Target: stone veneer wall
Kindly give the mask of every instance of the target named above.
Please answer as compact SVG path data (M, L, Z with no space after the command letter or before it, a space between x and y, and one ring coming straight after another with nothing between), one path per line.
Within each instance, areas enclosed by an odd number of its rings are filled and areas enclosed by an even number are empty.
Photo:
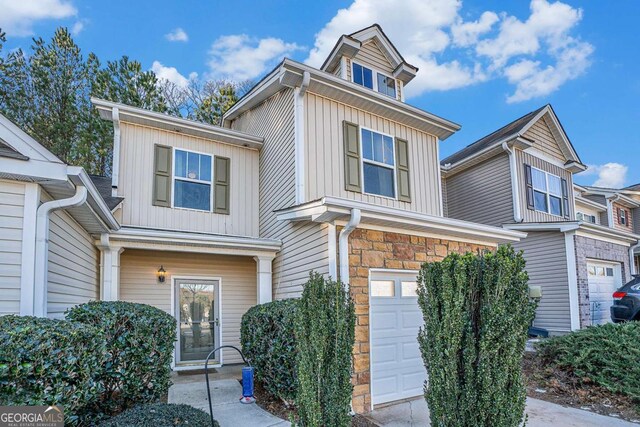
M587 263L587 259L615 262L621 264L622 279L622 283L626 283L630 279L629 252L629 248L625 246L581 236L574 236L575 242L578 295L580 320L580 327L583 328L591 325L589 291Z
M423 262L439 261L452 252L463 253L496 249L490 247L411 235L363 229L356 229L350 234L349 241L350 290L355 302L356 318L354 356L354 373L352 379L354 385L353 400L353 407L356 413L368 412L371 405L370 382L369 304L369 269L374 268L409 270L419 270Z

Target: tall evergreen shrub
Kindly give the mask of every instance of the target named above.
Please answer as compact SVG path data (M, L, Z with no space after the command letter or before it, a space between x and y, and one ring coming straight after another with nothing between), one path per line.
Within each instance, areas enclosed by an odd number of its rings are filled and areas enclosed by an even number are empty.
M534 316L535 306L529 299L528 280L523 255L504 245L495 253L458 255L453 253L440 262L424 264L419 275L419 304L423 313L425 323L419 334L418 341L428 374L425 395L430 411L432 427L512 427L520 425L523 420L526 394L521 371L521 363L529 326Z
M355 337L355 314L354 305L348 291L342 283L324 279L322 275L312 272L298 304L295 322L295 329L297 352L297 368L298 386L296 402L298 410L299 422L304 426L348 426L352 422L349 415L352 392L351 376L352 369L352 353Z

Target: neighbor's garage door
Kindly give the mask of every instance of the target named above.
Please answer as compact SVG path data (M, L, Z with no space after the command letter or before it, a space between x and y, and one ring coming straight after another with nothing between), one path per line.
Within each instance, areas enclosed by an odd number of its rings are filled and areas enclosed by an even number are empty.
M417 341L419 329L423 322L422 315L417 302L416 287L416 272L400 273L385 273L379 272L371 275L370 286L371 381L372 402L374 405L422 395L427 374L422 360Z
M610 312L610 308L613 302L612 293L623 284L621 283L620 264L597 262L590 262L587 264L588 272L589 295L591 318L591 325L607 323L611 321Z

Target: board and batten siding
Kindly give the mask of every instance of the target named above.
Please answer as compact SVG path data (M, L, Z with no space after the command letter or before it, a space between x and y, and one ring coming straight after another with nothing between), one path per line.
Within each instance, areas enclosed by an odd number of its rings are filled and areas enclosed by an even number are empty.
M516 149L516 163L519 169L518 174L520 189L520 196L524 222L552 222L565 221L564 217L549 214L527 208L526 191L526 179L524 175L524 165L527 164L533 167L560 177L567 180L567 187L569 202L569 220L575 220L574 192L573 185L572 173L559 166L545 161L527 152Z
M542 290L542 297L538 306L534 322L535 326L544 328L556 333L569 332L571 327L567 258L564 233L558 232L536 232L530 231L525 239L513 244L515 250L523 250L530 286L540 286Z
M539 150L545 154L564 163L566 160L565 156L560 148L549 127L546 122L547 118L543 117L536 122L524 133L524 137L533 141L533 147Z
M258 237L258 151L170 131L122 122L121 131L120 173L118 195L125 198L122 208L122 225L154 228L178 231L214 233ZM215 156L227 157L231 160L230 191L230 215L188 209L153 206L154 148L155 144L165 145Z
M222 345L240 346L240 327L242 315L251 307L257 304L257 263L250 257L143 250L128 249L121 254L120 287L120 300L148 304L163 310L175 317L171 304L173 288L171 278L190 277L200 277L204 279L221 278L220 322ZM225 349L223 355L223 363L242 363L240 356L233 350ZM167 272L165 283L158 283L156 273L161 264Z
M94 244L94 240L65 210L59 210L51 213L49 227L48 266L48 283L47 287L48 303L47 309L49 318L63 318L66 310L76 305L99 299L99 252ZM44 192L41 198L43 202L51 200Z
M260 151L260 237L282 240L282 249L276 256L273 262L273 277L274 299L280 299L299 296L311 269L323 273L328 273L327 231L325 226L315 223L294 223L287 221L278 221L274 211L295 205L295 158L293 90L286 89L279 92L251 110L244 113L232 122L233 129L264 137L264 144Z
M307 200L313 200L326 196L332 196L432 215L439 215L440 203L439 188L440 172L437 145L437 138L431 135L307 91L305 97L305 188ZM408 140L411 199L410 203L389 198L346 190L344 179L344 161L343 124L345 120L375 131Z
M22 244L24 209L25 184L19 182L0 180L0 295L0 315L19 314L20 310L20 299L22 252Z
M494 157L450 177L446 178L446 185L447 215L452 218L496 226L514 222L514 217L512 189L509 159L505 153Z

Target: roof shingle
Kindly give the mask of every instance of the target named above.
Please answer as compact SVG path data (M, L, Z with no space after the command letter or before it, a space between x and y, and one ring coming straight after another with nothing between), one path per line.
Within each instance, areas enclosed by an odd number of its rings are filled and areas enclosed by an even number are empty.
M107 205L111 211L125 199L122 197L114 197L111 195L112 191L112 181L110 177L107 177L95 175L89 175L93 183Z

